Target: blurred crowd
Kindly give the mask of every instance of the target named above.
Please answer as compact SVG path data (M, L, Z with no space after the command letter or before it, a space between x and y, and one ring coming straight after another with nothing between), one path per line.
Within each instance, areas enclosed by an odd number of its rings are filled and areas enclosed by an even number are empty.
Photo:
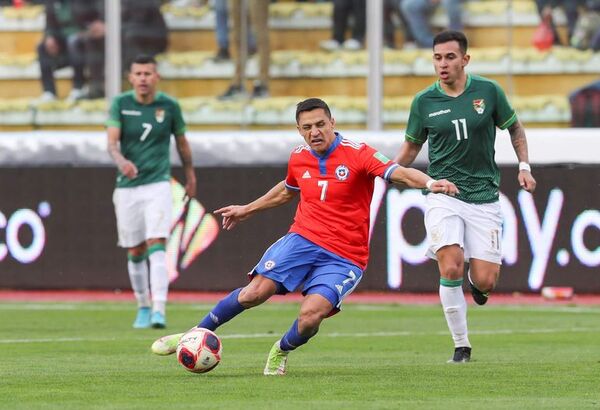
M235 73L228 87L217 97L223 100L243 98L260 98L269 96L269 72L270 50L268 25L269 5L276 0L141 0L121 0L122 18L122 58L124 71L137 54L146 54L152 56L165 52L168 46L168 29L160 9L166 2L178 7L211 7L215 15L215 38L217 46L213 59L215 63L234 61ZM46 24L43 38L37 47L43 93L39 101L51 101L57 98L54 74L56 70L68 66L73 69L72 88L67 98L72 101L87 98L102 98L104 94L104 0L0 0L0 5L42 4L45 8ZM391 49L430 48L434 34L442 28L432 26L431 22L433 13L443 13L448 28L458 30L463 28L463 0L384 0L384 47ZM552 29L552 44L570 46L582 49L600 50L600 0L535 0L541 21L547 22ZM367 0L328 0L333 3L331 38L318 43L320 48L332 52L338 50L360 50L365 48ZM258 76L250 88L246 88L246 59L255 56L258 63ZM561 10L567 21L567 37L562 39L555 25L556 10ZM311 0L315 2L325 2L326 0Z

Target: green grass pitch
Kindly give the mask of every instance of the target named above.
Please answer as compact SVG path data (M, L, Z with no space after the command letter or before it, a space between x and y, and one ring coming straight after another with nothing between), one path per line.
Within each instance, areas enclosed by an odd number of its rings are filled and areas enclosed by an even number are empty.
M191 328L207 311L210 305L170 304L168 312L169 328L165 330L135 330L130 327L136 310L132 303L11 303L0 303L0 409L7 409L304 409L600 409L600 306L500 306L470 307L469 316L473 354L471 363L459 365L447 364L453 349L440 306L347 304L341 313L323 323L319 334L306 345L290 354L287 376L281 377L263 377L262 370L270 347L290 325L298 312L298 304L266 304L245 313L218 329L224 346L222 363L208 374L187 373L177 362L174 356L161 357L150 354L149 346L158 336Z

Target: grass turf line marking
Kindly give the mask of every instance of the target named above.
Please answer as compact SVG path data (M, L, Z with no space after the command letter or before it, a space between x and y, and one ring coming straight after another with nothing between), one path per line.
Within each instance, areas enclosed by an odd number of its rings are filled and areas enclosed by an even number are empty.
M40 310L49 311L132 311L132 304L125 302L116 305L89 303L90 302L72 303L33 303L19 302L15 303L11 302L4 303L0 302L0 311L8 311L12 310L21 311L36 311ZM600 306L545 306L523 305L496 305L484 307L486 311L530 311L565 313L589 313L596 314L600 313ZM371 311L391 311L400 309L404 306L408 306L412 309L428 309L432 305L408 305L386 304L357 304L351 303L344 306L344 310ZM180 304L176 303L171 306L178 310L195 311L208 310L215 306L212 304ZM281 304L272 304L268 303L255 308L256 309L280 310L284 309L296 311L298 308L298 303ZM473 309L482 309L479 307L473 307Z
M152 337L120 338L110 338L58 337L60 338L20 339L0 339L0 344L37 343L68 342L108 342L128 340L147 341ZM473 335L494 335L517 334L547 334L568 332L581 333L600 333L600 328L567 328L563 329L534 329L526 330L504 329L493 330L469 331ZM343 337L405 337L438 335L443 336L447 335L447 331L427 332L419 332L401 331L399 332L369 332L347 333L336 332L320 334L320 337L336 338ZM256 333L252 334L231 334L219 335L223 339L240 339L271 338L277 336L273 333Z

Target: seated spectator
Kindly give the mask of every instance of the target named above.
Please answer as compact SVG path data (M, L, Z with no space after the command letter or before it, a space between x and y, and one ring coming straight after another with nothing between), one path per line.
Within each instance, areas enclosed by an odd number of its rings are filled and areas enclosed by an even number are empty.
M586 0L536 0L536 5L541 19L547 18L549 19L554 36L554 45L570 44L576 22L577 22L579 13L579 8L585 5ZM566 42L561 41L560 37L555 25L552 13L555 8L562 8L565 14L567 21L568 37Z
M600 127L600 80L599 80L576 90L569 96L569 100L571 109L571 127Z
M349 50L358 50L362 48L364 43L366 27L366 0L333 0L333 15L332 38L320 43L320 47L328 51L332 51L342 48ZM353 17L353 22L351 36L349 39L345 39L350 17Z
M251 96L253 98L263 98L269 96L269 80L270 52L268 22L269 18L269 6L270 0L250 0L246 11L249 15L256 39L257 43L257 50L259 58L259 79L255 81ZM218 97L221 100L227 100L247 97L246 89L243 83L246 77L246 60L247 53L240 53L240 47L242 40L241 26L242 26L242 11L241 3L236 0L232 0L229 4L233 21L233 34L234 42L237 46L238 50L235 57L235 75L229 87L223 94Z
M429 19L441 3L447 13L449 21L448 29L462 31L462 11L461 0L398 0L404 19L408 23L408 27L419 48L431 48L433 44L433 39L434 35Z
M90 93L99 91L103 94L103 63L101 65L102 70L94 69L99 65L94 59L99 58L103 61L104 45L103 0L82 1L74 2L66 0L48 0L45 7L46 19L46 27L43 39L37 48L43 89L43 93L39 100L41 102L55 100L57 95L53 71L66 66L71 66L73 70L73 85L68 100L77 100L86 96L83 89L85 84L85 69L87 64L90 69L90 79L89 83Z
M583 50L590 49L594 51L600 51L600 0L587 0L586 7L582 9L574 29L569 43L574 47Z
M128 68L136 57L141 54L154 57L158 54L165 52L168 46L168 29L164 18L160 10L161 0L121 0L122 30L122 67Z

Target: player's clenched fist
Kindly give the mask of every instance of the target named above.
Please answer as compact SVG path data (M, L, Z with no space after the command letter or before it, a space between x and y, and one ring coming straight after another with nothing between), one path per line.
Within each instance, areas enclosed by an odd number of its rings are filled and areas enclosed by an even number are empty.
M430 191L434 193L441 193L449 195L454 196L459 193L458 189L455 184L445 179L435 180L428 182L427 186Z

